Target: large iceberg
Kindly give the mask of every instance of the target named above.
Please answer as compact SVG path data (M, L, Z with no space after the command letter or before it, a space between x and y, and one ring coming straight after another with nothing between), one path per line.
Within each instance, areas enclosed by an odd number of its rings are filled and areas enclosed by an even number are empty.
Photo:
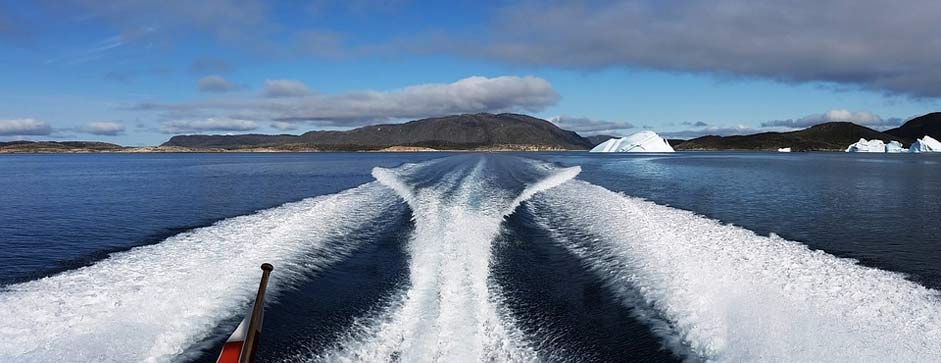
M883 141L875 139L873 140L867 140L862 138L857 142L850 145L846 150L846 152L886 152L886 147Z
M941 142L927 135L922 138L918 139L913 143L909 149L909 151L914 153L929 152L941 152Z
M907 151L900 142L893 140L885 144L885 152L888 153L896 153L905 152Z
M621 138L612 138L594 147L590 152L674 152L674 149L670 146L668 142L653 131L643 131Z

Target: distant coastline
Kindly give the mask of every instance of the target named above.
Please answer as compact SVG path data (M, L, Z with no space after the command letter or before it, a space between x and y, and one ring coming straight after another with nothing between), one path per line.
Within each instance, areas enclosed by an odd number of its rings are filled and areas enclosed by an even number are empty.
M110 143L91 141L22 141L0 142L0 153L174 153L281 152L415 152L585 151L615 136L599 135L584 137L572 131L562 129L548 121L525 115L480 113L448 116L411 121L401 124L373 125L346 131L312 131L299 135L282 134L278 135L253 134L231 135L177 135L160 145L131 147ZM670 139L669 143L676 151L761 151L776 152L780 147L796 151L819 151L840 152L861 139L895 141L907 146L925 135L941 139L941 111L914 118L896 128L880 132L864 126L848 122L830 122L811 126L805 129L786 132L766 132L748 135L719 136L709 135L686 140Z
M497 145L463 149L437 149L425 147L405 146L392 146L379 149L321 149L310 147L291 147L287 148L271 147L221 148L202 148L171 146L150 146L128 147L112 144L115 147L76 147L57 142L44 142L34 142L39 145L21 143L14 147L6 146L0 146L0 154L70 154L93 153L117 153L122 154L145 153L292 153L309 152L313 153L322 152L508 152L531 151L583 151L533 145Z

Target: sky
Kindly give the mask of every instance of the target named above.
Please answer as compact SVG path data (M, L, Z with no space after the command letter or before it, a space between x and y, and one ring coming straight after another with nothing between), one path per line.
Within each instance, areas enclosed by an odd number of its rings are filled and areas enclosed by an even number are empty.
M886 1L864 0L562 1L515 2L493 1L312 1L208 0L194 1L0 0L0 140L95 140L130 145L156 145L177 134L294 133L324 129L337 130L453 114L487 112L517 112L543 118L584 135L627 135L647 128L672 138L791 130L829 121L849 121L882 130L941 107L941 42L936 25L941 3L935 0Z

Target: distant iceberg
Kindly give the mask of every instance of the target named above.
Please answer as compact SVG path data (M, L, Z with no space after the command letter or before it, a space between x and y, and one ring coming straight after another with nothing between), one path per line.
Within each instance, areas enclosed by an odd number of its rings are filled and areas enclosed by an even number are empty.
M885 143L881 140L873 139L875 140L867 140L862 138L857 142L850 145L846 150L846 152L886 152L886 147Z
M670 146L668 142L653 131L643 131L621 138L612 138L594 147L590 152L674 152L674 149Z
M780 148L776 150L779 152L790 152L793 150L789 147L784 147L786 148Z
M906 152L909 150L904 149L903 145L899 142L893 140L886 144L885 145L885 152L890 153L897 153Z
M941 142L927 135L922 138L918 139L913 143L909 149L909 151L913 153L932 152L941 152Z

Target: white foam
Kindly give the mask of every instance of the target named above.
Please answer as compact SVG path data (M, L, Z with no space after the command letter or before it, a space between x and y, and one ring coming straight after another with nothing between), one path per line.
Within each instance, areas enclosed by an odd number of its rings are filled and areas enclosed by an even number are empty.
M941 303L938 292L907 280L900 274L862 266L851 260L808 249L805 245L775 236L765 237L741 228L723 224L688 212L621 195L584 182L571 182L554 189L534 199L531 206L541 222L570 250L586 259L616 292L624 293L628 304L635 304L631 295L640 295L646 305L669 323L669 329L659 331L665 338L679 341L700 358L717 361L855 362L920 361L941 361Z
M373 174L382 183L396 190L409 204L413 210L416 227L408 248L410 256L410 285L393 308L372 322L363 324L359 331L326 353L309 359L323 361L380 361L475 362L534 361L536 356L512 321L499 310L500 297L494 287L489 285L491 243L498 233L503 217L511 213L526 198L570 179L578 173L578 169L545 170L546 177L527 186L518 196L508 195L505 189L497 188L486 169L487 159L482 158L468 173L457 168L431 187L415 189L401 180L402 170L375 169Z
M275 264L269 289L273 295L305 274L316 271L338 260L355 247L355 243L325 246L327 240L342 236L387 212L396 196L375 182L337 194L307 199L256 213L224 220L213 225L177 235L159 243L115 254L95 264L42 279L6 287L0 295L0 362L153 362L180 359L185 349L207 337L220 322L244 313L256 289L262 261Z

